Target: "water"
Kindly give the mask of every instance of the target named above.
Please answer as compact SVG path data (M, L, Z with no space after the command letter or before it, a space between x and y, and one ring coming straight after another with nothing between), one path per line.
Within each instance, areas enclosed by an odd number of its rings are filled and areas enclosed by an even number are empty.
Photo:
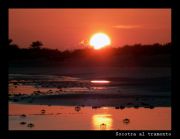
M159 107L152 109L154 110L144 108L134 109L135 108L116 109L112 107L105 107L94 109L91 107L81 107L81 110L77 112L73 106L56 106L34 105L10 104L9 107L9 129L12 130L171 130L171 108L167 107ZM128 117L130 123L126 124L122 121ZM33 123L35 127L31 128L27 127L28 123ZM42 109L46 110L46 114L41 114ZM26 122L26 125L21 125L20 122ZM26 117L21 117L22 114L26 114Z
M170 70L166 68L141 68L143 69L133 68L128 69L126 68L111 68L111 72L109 68L98 68L89 70L85 69L84 70L74 68L71 70L59 71L60 75L53 71L54 74L46 74L47 70L43 70L41 74L37 74L27 73L26 69L23 74L9 74L9 129L12 130L171 130L171 113ZM28 127L28 124L33 124L33 127ZM21 117L22 113L26 115L26 117ZM45 109L45 113L41 112ZM33 69L28 71L33 71Z

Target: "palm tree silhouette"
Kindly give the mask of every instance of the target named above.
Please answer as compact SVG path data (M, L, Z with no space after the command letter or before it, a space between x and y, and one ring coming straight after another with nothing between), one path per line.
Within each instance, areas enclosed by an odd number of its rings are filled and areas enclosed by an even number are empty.
M43 46L43 43L40 41L36 41L32 42L33 43L29 46L32 46L29 48L36 49L41 49L41 46Z

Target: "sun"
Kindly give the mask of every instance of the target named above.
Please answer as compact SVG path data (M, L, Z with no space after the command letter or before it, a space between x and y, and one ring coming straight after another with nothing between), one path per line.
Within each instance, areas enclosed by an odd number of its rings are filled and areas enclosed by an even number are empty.
M104 33L95 33L90 39L89 45L93 47L93 48L97 50L107 46L111 44L111 41L108 35Z

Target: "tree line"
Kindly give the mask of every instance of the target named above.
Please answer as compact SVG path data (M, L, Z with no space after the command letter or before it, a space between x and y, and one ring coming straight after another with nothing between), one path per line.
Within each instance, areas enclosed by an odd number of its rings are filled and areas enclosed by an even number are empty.
M92 62L93 60L97 60L101 59L103 62L103 58L105 62L111 59L111 61L116 61L116 62L125 60L128 61L138 61L138 62L142 61L145 63L149 61L149 60L151 56L151 62L158 62L158 61L162 63L170 62L170 57L171 53L172 45L171 43L160 44L158 43L146 45L141 44L127 45L120 47L115 48L109 47L103 49L99 51L95 50L91 48L78 49L74 50L69 50L61 51L57 49L45 48L43 47L43 43L40 41L35 41L30 44L28 48L21 48L10 39L9 38L8 48L9 58L10 62L15 61L22 61L31 60L38 61L36 60L45 61L51 61L55 62L56 61L61 62L71 60L69 61L82 60ZM163 62L159 60L159 56L162 60L161 56L163 55L167 58L163 58Z

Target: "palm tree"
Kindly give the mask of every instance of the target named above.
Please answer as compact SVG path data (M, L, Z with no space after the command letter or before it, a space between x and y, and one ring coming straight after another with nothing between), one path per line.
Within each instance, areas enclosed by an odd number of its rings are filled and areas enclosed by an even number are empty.
M43 43L39 41L35 41L31 43L33 44L29 45L32 46L29 48L36 49L41 49L41 46L43 46Z

